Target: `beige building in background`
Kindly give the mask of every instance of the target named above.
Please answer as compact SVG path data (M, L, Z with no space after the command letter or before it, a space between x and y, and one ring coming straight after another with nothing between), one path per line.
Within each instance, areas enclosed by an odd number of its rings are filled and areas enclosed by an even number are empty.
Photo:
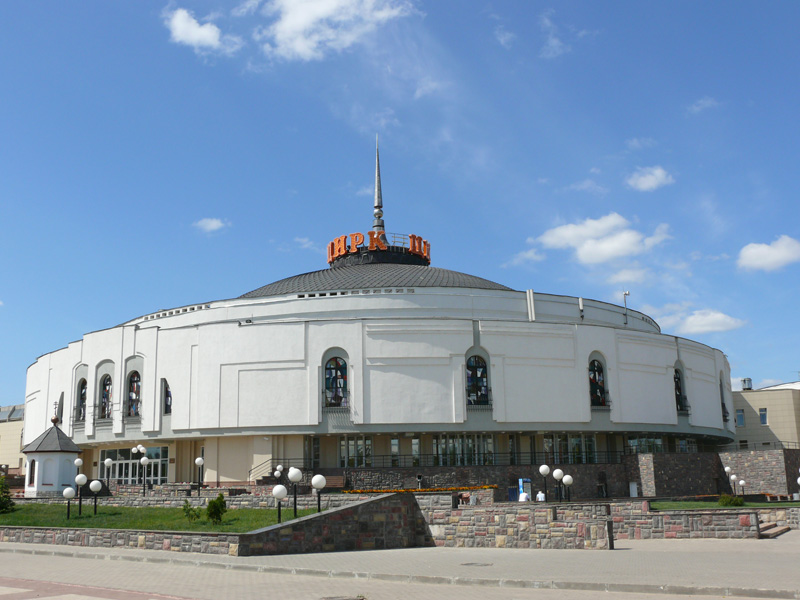
M6 407L0 407L0 465L8 465L8 474L15 475L22 474L25 458L21 451L21 445L24 426L24 405Z
M800 448L800 382L787 383L755 390L749 389L748 380L743 380L743 391L733 391L734 421L736 428L736 443L740 448L753 450L772 448Z

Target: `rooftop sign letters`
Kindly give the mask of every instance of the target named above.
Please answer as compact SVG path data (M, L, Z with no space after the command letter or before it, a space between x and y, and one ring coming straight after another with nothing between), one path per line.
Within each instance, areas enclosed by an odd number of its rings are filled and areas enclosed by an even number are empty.
M337 258L350 254L354 254L365 248L368 252L389 251L394 251L398 248L402 248L411 254L418 255L430 263L430 243L419 236L413 235L407 235L387 234L382 231L369 231L366 238L362 233L352 233L348 235L343 235L336 238L328 244L327 251L328 263L332 263ZM387 235L393 236L393 244L388 244Z

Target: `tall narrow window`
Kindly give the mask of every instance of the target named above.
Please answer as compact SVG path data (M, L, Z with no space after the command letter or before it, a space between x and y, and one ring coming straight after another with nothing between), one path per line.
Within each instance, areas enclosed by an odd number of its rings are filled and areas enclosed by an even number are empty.
M686 395L684 391L683 378L681 370L676 367L674 373L674 389L677 411L680 413L684 413L688 411L688 403Z
M35 484L36 476L36 461L37 460L33 459L29 461L28 468L28 486L32 486Z
M163 413L165 415L171 415L172 411L172 396L170 387L166 379L162 379Z
M486 362L481 356L474 355L467 358L467 403L470 405L486 405L490 404L490 394L488 372Z
M739 427L744 427L745 425L745 420L744 409L736 409L736 426Z
M599 360L595 359L590 361L589 368L589 373L590 395L591 406L602 407L609 405L607 394L603 365Z
M763 425L768 425L767 412L767 408L760 408L759 410L759 414L760 424Z
M729 422L729 413L725 403L724 391L723 382L720 377L719 384L719 388L721 407L723 422Z
M137 371L133 371L130 375L128 381L128 401L127 416L132 417L139 417L141 408L141 379L140 375Z
M327 361L325 368L325 385L324 394L326 407L348 407L347 363L343 358L335 357Z
M87 385L86 379L80 379L78 386L78 390L76 408L76 421L83 422L86 418Z
M105 375L102 379L101 383L99 405L99 419L107 419L111 418L112 402L112 380L109 375Z

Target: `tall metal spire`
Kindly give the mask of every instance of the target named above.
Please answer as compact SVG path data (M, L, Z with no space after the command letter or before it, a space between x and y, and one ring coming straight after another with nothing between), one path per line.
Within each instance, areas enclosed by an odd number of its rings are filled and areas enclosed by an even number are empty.
M376 164L375 179L374 202L374 212L373 231L385 232L383 217L383 210L380 172L378 140L378 136L376 133Z

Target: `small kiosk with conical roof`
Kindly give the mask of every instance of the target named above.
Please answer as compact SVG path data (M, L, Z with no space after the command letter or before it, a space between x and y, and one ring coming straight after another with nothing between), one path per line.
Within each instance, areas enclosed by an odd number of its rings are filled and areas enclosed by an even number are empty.
M54 425L21 450L26 455L27 465L25 487L25 497L57 496L61 497L64 489L73 485L76 469L74 462L81 450L58 426L59 420L55 415L51 420Z

